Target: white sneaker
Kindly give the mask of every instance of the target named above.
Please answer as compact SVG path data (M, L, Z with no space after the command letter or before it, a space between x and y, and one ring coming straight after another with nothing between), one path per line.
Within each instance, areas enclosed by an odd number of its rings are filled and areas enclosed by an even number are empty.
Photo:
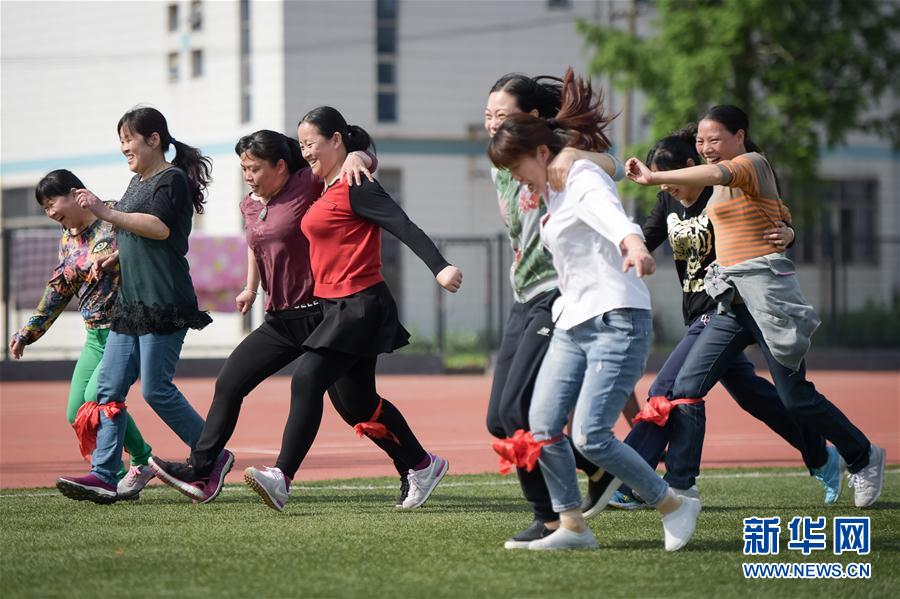
M670 514L663 516L662 521L664 530L665 546L666 551L675 551L685 546L691 538L695 529L698 515L701 509L700 500L692 497L682 497L682 505Z
M253 467L245 468L244 477L245 483L270 507L278 511L283 511L290 494L288 482L281 470L277 468L265 467L261 470Z
M871 445L868 465L858 472L848 475L849 486L854 488L854 502L857 508L867 507L873 504L881 494L883 486L886 451L882 448Z
M672 487L672 491L677 495L683 497L689 497L700 500L700 496L699 491L696 485L692 485L689 489L679 489Z
M140 492L155 475L149 465L142 465L136 466L132 465L126 475L117 485L117 494L119 499L128 499L137 496Z
M561 526L555 531L546 537L532 541L528 545L528 550L555 550L578 549L594 549L598 548L598 544L592 531L588 528L579 533Z
M427 467L420 470L410 470L407 478L409 485L408 495L402 504L401 509L413 509L422 506L427 500L435 488L450 468L447 460L435 455L431 455L431 464Z

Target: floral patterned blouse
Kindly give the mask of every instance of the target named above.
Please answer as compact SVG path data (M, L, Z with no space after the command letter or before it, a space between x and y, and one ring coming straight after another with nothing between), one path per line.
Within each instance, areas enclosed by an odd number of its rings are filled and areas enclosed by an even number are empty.
M16 333L16 337L26 344L31 344L42 336L66 307L73 297L78 297L81 314L88 328L110 328L109 314L117 295L120 277L118 264L112 271L101 271L97 277L92 274L92 267L96 261L115 252L117 248L115 228L109 223L99 219L77 235L65 230L60 240L59 263L54 270L36 310L24 326Z

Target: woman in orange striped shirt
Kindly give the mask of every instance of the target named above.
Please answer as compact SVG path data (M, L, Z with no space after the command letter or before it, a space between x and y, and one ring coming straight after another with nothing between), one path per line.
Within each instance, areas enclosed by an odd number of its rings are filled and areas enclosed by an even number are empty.
M698 123L697 150L708 164L654 173L636 157L626 161L627 177L642 185L715 186L706 209L715 230L716 263L707 270L706 291L720 303L718 311L696 341L673 385L674 399L704 398L727 366L747 346L756 343L764 355L781 400L793 418L816 429L836 447L849 472L850 485L855 489L855 506L864 508L875 502L882 491L885 451L876 446L806 379L804 358L819 320L800 291L793 263L779 251L774 252L764 233L779 221L791 223L790 212L781 200L774 171L748 135L749 124L746 114L738 107L725 105L710 108ZM833 458L822 468L839 469L841 459Z

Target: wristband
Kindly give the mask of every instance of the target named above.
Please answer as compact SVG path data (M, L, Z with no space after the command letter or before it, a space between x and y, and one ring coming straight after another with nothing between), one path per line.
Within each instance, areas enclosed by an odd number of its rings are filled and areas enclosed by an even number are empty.
M243 291L248 291L254 295L257 296L258 294L258 292L254 290L252 290L245 286L243 289Z

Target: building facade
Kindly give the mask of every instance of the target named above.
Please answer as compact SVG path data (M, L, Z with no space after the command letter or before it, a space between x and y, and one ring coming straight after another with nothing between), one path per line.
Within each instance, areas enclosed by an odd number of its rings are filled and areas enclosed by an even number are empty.
M506 274L510 259L491 181L482 121L485 98L492 83L503 73L561 74L568 65L584 73L591 53L575 30L575 19L615 23L616 3L590 0L462 1L362 0L165 0L144 2L2 2L2 161L2 228L49 226L33 198L33 187L43 174L55 168L69 168L103 198L117 199L131 176L119 151L115 125L120 115L136 104L154 105L167 116L173 136L201 149L215 161L206 213L195 218L195 231L205 235L241 235L238 203L245 190L233 146L240 136L264 127L295 135L297 122L307 110L324 103L340 109L350 123L365 127L376 141L382 182L426 233L441 239L446 256L466 273L462 292L452 296L439 293L428 270L386 234L385 267L406 324L419 340L433 339L439 331L496 336L510 300ZM867 234L880 241L895 239L900 226L900 157L877 138L856 137L848 147L824 156L823 174L838 181L828 217L846 228L836 267L826 265L830 244L819 240L802 249L802 282L811 301L820 307L854 309L870 302L886 305L896 299L900 285L900 262L896 244L859 242ZM234 313L221 312L202 335L188 335L184 355L223 355L239 341L247 324ZM649 279L661 335L680 335L680 299L673 269L663 260L659 274ZM75 352L81 343L79 318L68 312L38 346ZM12 309L11 328L19 326L29 313ZM620 94L607 93L612 111L621 108ZM641 119L636 117L633 138L641 138Z

